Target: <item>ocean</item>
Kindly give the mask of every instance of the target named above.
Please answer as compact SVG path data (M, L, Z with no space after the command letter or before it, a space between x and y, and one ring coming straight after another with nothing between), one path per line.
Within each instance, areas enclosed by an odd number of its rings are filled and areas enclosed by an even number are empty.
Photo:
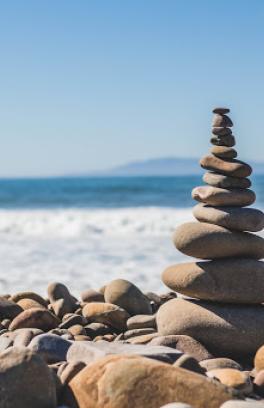
M171 264L183 261L187 258L176 250L171 242L171 234L176 227L184 222L193 220L191 209L195 204L191 197L192 188L203 183L200 176L179 177L134 177L74 178L4 179L0 180L0 293L7 293L31 289L44 294L49 282L58 281L65 283L76 295L90 287L96 289L115 278L122 278L130 280L137 284L142 290L162 292L166 290L161 281L160 276L165 267ZM256 176L252 178L253 188L257 195L256 207L264 210L264 176Z

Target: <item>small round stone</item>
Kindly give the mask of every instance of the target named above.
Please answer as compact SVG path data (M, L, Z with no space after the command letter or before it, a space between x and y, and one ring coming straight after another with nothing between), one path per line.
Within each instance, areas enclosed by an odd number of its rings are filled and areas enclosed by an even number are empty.
M212 110L213 113L222 115L226 114L230 112L230 109L229 108L221 107L217 107Z
M237 152L234 148L225 146L216 146L216 145L211 148L211 153L217 157L224 159L233 159L237 157Z

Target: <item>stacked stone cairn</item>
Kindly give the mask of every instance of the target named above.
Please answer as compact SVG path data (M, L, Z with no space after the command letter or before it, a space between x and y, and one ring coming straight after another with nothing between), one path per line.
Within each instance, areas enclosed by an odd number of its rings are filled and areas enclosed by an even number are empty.
M170 288L188 297L171 300L161 307L158 313L157 320L159 333L163 335L179 334L192 336L203 344L215 356L250 359L264 342L264 271L264 264L261 260L264 256L264 238L253 233L263 230L264 224L264 213L257 209L247 207L255 202L255 193L250 189L251 183L248 178L253 170L249 165L237 159L237 152L234 148L235 138L232 133L233 122L227 115L229 108L217 108L213 110L212 136L211 140L212 146L210 154L202 158L200 162L201 167L207 170L203 177L203 181L208 184L193 189L192 197L200 203L194 207L193 214L197 221L183 224L174 233L173 240L177 249L185 254L203 260L179 264L167 268L163 274L163 282Z

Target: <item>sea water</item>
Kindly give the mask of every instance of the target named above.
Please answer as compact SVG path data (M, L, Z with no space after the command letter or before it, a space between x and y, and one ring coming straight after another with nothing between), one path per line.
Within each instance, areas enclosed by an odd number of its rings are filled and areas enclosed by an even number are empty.
M142 290L163 292L166 288L161 284L160 275L166 266L189 259L175 249L171 241L171 235L174 229L182 223L194 220L191 209L195 203L190 196L192 188L203 183L199 176L185 177L116 177L28 179L0 179L0 293L5 293L31 289L44 294L48 283L54 281L64 282L76 294L89 287L98 288L109 281L118 277L130 280L137 284ZM256 207L264 209L264 176L256 176L253 180L253 188L257 195Z

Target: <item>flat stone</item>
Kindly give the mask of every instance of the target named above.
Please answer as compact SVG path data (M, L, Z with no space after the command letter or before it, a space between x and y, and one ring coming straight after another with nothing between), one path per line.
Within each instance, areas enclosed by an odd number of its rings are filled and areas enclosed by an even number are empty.
M33 308L24 311L19 314L12 322L9 327L10 330L14 330L22 328L37 328L46 331L50 330L58 326L60 322L54 315L47 310L40 308Z
M240 364L233 360L228 358L211 358L213 359L208 359L201 361L200 360L200 365L207 371L216 370L214 369L230 368L242 371L242 368Z
M79 408L98 408L102 407L117 408L141 407L148 408L159 407L172 401L179 402L184 402L195 406L195 408L208 408L208 396L211 396L210 401L210 408L218 408L225 401L232 398L232 392L219 383L212 382L205 377L195 373L152 360L134 356L109 356L94 363L80 371L69 383L69 394L65 396L64 403L70 405L68 401L74 398ZM97 392L93 392L96 388Z
M195 301L180 299L174 299L161 306L157 314L157 323L159 335L185 334L193 337L204 345L211 353L217 357L229 357L235 359L243 356L248 357L254 355L258 349L264 342L264 307L261 305L239 305L223 304L200 301Z
M215 187L209 186L200 186L192 189L192 196L195 200L209 205L218 206L236 206L243 207L248 206L254 203L256 198L255 194L252 190L246 189L232 189L232 190Z
M230 109L229 108L221 107L217 107L213 109L212 112L216 114L222 114L220 115L226 114L230 112Z
M242 178L227 176L219 174L212 172L206 172L203 177L203 181L208 184L214 187L225 188L229 189L236 188L240 188L245 189L250 187L251 185L251 181L247 178Z
M189 336L185 335L170 335L166 336L160 336L153 339L149 344L151 345L171 347L180 351L188 354L195 358L198 361L206 360L207 361L213 357L205 348L203 345L193 338Z
M156 327L156 316L154 315L136 315L134 316L133 316L127 320L127 328L130 330L134 329L151 328L155 329Z
M174 265L168 268L163 272L162 279L165 284L172 289L189 297L219 302L245 304L259 304L264 303L264 262L259 261L252 259L244 258L235 259L230 258L226 259L216 260L205 262L192 262Z
M215 135L220 136L224 136L231 135L232 134L232 130L230 128L226 127L213 127L212 130L212 134Z
M234 177L238 177L245 178L251 175L252 169L248 164L236 159L228 160L223 160L213 155L207 155L200 160L200 164L202 168L219 173L220 174L226 175Z
M153 333L139 335L134 337L132 337L126 340L127 343L134 344L136 345L137 344L141 345L148 344L152 341L151 340L159 336L157 332L151 332Z
M38 294L34 292L28 291L24 291L26 292L19 292L12 296L11 299L12 300L17 303L18 302L23 299L31 299L46 307L47 305L47 303L43 297L42 297Z
M91 303L87 303L84 307L82 311L83 315L89 322L93 322L102 323L110 326L118 330L126 330L126 322L130 316L127 311L116 305L108 303L92 302Z
M197 204L193 210L193 214L198 221L218 225L224 227L228 229L240 231L247 231L256 232L261 231L264 227L264 216L263 212L257 209L251 208L223 207L214 207L204 204Z
M132 283L126 280L122 279L116 279L109 283L106 287L104 294L105 302L113 304L119 306L125 310L131 315L146 314L152 314L152 310L150 302L148 298Z
M19 314L24 310L12 300L9 300L4 297L0 297L0 319L13 319Z
M173 237L173 241L177 249L188 256L204 259L218 259L228 257L236 257L260 259L264 258L264 239L261 237L247 232L231 231L223 227L207 223L194 222L190 222L182 225L176 229Z
M215 127L232 127L233 125L233 123L229 116L222 114L216 113L213 117L212 126Z
M225 146L219 146L215 145L210 149L211 153L217 157L224 159L233 159L237 157L237 152L234 148Z
M48 364L56 363L57 362L66 360L66 356L69 348L72 344L72 342L66 340L57 335L52 334L48 334L44 333L33 338L29 344L28 348L32 350L42 357Z
M50 369L40 356L25 348L13 347L0 354L0 375L1 381L0 394L1 408L54 408L57 406L56 401L56 389L54 380Z
M59 328L63 329L67 329L72 326L78 324L85 324L85 318L82 316L74 314L71 315L59 325Z
M223 368L221 369L215 369L207 372L207 376L209 377L218 379L222 384L228 386L226 387L231 387L237 390L241 393L245 395L249 395L253 390L253 385L251 380L248 374L242 371L237 370L232 368Z
M136 329L132 329L124 332L123 336L124 340L126 340L134 337L151 334L156 333L156 330L153 328L138 328Z
M231 147L235 146L236 142L235 138L233 135L229 135L221 136L213 135L210 140L211 143L216 146L220 146Z

